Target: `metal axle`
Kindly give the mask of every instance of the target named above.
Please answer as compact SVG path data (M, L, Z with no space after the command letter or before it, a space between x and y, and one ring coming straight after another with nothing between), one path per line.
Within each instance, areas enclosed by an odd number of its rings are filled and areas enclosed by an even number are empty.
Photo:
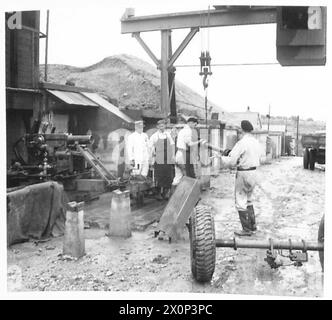
M235 251L238 248L266 249L274 249L279 250L283 249L288 250L297 250L308 251L306 250L315 251L324 251L324 243L320 242L307 242L303 240L301 241L294 241L294 242L289 239L288 241L283 241L270 239L268 240L249 240L234 238L232 239L216 239L216 247L233 248Z

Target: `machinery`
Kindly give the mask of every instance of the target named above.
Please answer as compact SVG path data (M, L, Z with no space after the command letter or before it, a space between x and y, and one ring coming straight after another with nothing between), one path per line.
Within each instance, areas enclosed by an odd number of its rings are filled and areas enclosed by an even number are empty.
M51 180L61 182L64 186L64 190L74 195L72 200L79 201L84 201L88 200L96 194L117 189L129 189L138 206L144 205L144 192L153 188L153 179L139 180L129 174L125 177L118 178L111 173L89 148L93 141L92 135L74 135L63 133L45 133L45 128L39 129L40 123L35 122L32 132L24 135L14 144L13 149L15 157L10 168L7 172L7 187L12 188L39 183Z
M14 187L22 184L30 184L42 182L48 180L57 180L62 181L83 176L88 176L91 172L91 167L97 169L109 183L114 179L95 157L91 157L92 154L87 147L91 142L92 138L90 135L73 135L62 133L34 133L27 134L20 138L14 145L14 152L16 157L7 173L9 187ZM18 144L23 144L23 149L25 148L27 156L25 158L18 152ZM90 164L87 167L85 160Z
M302 145L304 149L303 158L303 165L304 169L310 168L310 170L314 170L316 162L320 164L325 164L325 157L326 137L326 133L315 133L311 134L306 134L302 136L301 141Z

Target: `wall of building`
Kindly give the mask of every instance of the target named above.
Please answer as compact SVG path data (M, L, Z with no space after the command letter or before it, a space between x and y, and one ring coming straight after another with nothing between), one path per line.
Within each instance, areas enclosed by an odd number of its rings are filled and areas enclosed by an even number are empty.
M34 32L24 29L25 26L39 31L39 11L23 11L22 18L23 29L10 29L6 23L5 36L6 84L6 88L13 88L34 90L38 89L39 73L39 32ZM7 168L14 157L13 148L13 144L22 136L29 131L31 124L34 110L38 111L41 106L41 95L33 92L14 91L10 89L6 89L6 118L7 140ZM6 22L8 21L12 13L6 13Z

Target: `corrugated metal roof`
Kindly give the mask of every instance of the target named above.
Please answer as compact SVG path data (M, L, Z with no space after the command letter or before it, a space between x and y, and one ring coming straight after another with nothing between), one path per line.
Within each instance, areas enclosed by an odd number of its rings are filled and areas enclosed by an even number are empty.
M47 90L47 91L66 103L68 104L75 105L91 106L98 107L99 105L81 93L75 92L64 91L54 90Z
M83 92L80 93L92 101L93 101L102 107L106 109L114 114L123 120L130 123L131 122L133 122L133 119L121 111L115 106L106 100L102 98L102 97L95 93Z

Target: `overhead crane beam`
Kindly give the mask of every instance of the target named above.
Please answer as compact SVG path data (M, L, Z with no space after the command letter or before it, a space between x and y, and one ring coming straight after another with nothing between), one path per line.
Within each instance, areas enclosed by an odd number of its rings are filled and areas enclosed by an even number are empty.
M127 16L126 12L121 20L121 33L126 34L124 33L144 32L188 28L195 28L231 26L241 25L262 24L276 23L276 7L255 6L251 8L245 8L242 10L230 10L226 9L220 10L210 10L186 12L144 16ZM204 23L204 18L208 16L209 14L209 24Z

